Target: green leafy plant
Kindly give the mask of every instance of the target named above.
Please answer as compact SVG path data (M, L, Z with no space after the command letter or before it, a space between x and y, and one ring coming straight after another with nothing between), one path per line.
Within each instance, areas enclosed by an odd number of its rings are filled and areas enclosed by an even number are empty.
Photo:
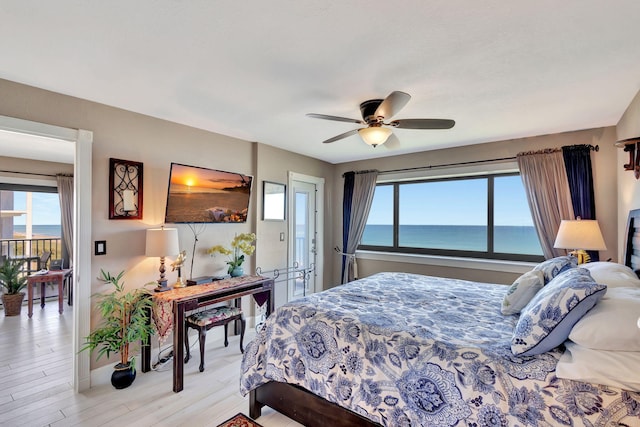
M22 268L24 261L20 260L13 260L9 259L4 261L0 266L0 285L4 290L4 294L9 295L16 295L27 286L27 277Z
M104 355L109 357L111 353L118 353L120 357L120 363L125 366L131 361L131 366L135 368L135 357L130 357L129 349L131 344L140 343L147 344L150 336L155 331L149 319L150 311L153 305L150 291L145 288L139 288L128 291L120 281L125 271L121 271L116 277L101 269L101 275L98 279L106 283L110 283L115 287L115 292L93 295L98 299L96 305L103 319L101 326L91 332L85 339L85 346L80 350L98 350L98 359Z
M241 266L245 260L245 255L250 256L255 252L255 247L254 243L256 239L256 235L253 233L244 233L240 234L237 234L231 242L230 249L220 245L213 246L206 251L212 256L218 253L229 256L229 260L225 263L229 266L228 271L229 275L236 268Z

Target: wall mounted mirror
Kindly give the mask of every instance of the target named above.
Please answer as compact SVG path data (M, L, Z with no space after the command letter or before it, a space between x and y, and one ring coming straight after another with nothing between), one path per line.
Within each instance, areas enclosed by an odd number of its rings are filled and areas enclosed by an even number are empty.
M263 220L281 221L285 221L286 205L286 185L278 183L266 181L263 181Z

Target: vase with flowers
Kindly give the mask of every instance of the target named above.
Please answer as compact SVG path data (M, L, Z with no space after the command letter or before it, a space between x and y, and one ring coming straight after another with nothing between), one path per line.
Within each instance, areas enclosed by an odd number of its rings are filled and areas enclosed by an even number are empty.
M228 273L233 277L242 276L244 273L242 265L245 260L245 256L251 256L255 251L255 247L254 243L256 239L256 235L253 233L243 233L235 235L230 244L231 248L228 248L221 245L217 245L210 248L206 251L209 255L213 256L218 253L223 255L227 255L229 259L226 263L228 266Z

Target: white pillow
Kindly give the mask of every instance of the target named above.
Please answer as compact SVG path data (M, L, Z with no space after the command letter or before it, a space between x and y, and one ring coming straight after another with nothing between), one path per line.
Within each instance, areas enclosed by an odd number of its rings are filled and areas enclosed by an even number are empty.
M611 262L594 262L582 264L579 266L589 270L594 280L598 283L606 284L609 289L616 287L631 287L640 288L640 280L633 270L625 265Z
M509 315L518 314L544 285L544 271L533 270L523 274L518 278L517 278L507 291L502 303L501 310L502 314Z
M586 348L570 342L566 342L566 350L559 360L556 369L556 376L560 378L610 386L632 391L640 392L640 356L640 352L626 352L595 350Z
M582 346L592 349L626 351L640 351L640 330L636 324L640 315L640 288L620 288L608 288L606 295L574 325L569 335L569 339Z

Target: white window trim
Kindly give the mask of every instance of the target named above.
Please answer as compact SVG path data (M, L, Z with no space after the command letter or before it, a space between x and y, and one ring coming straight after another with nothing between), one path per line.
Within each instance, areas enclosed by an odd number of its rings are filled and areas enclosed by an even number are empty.
M84 345L85 337L90 333L91 297L91 255L92 251L91 240L92 152L93 134L90 130L68 128L36 122L5 116L0 116L0 130L39 136L66 141L75 145L74 160L74 258L73 287L74 303L72 307L74 311L73 346L73 376L74 390L78 392L90 389L90 357L88 353L79 351Z
M472 269L477 270L497 271L522 274L532 269L537 263L518 261L513 261L473 258L440 256L419 254L384 252L361 250L356 250L356 258L361 259L368 260L429 265L444 267Z

